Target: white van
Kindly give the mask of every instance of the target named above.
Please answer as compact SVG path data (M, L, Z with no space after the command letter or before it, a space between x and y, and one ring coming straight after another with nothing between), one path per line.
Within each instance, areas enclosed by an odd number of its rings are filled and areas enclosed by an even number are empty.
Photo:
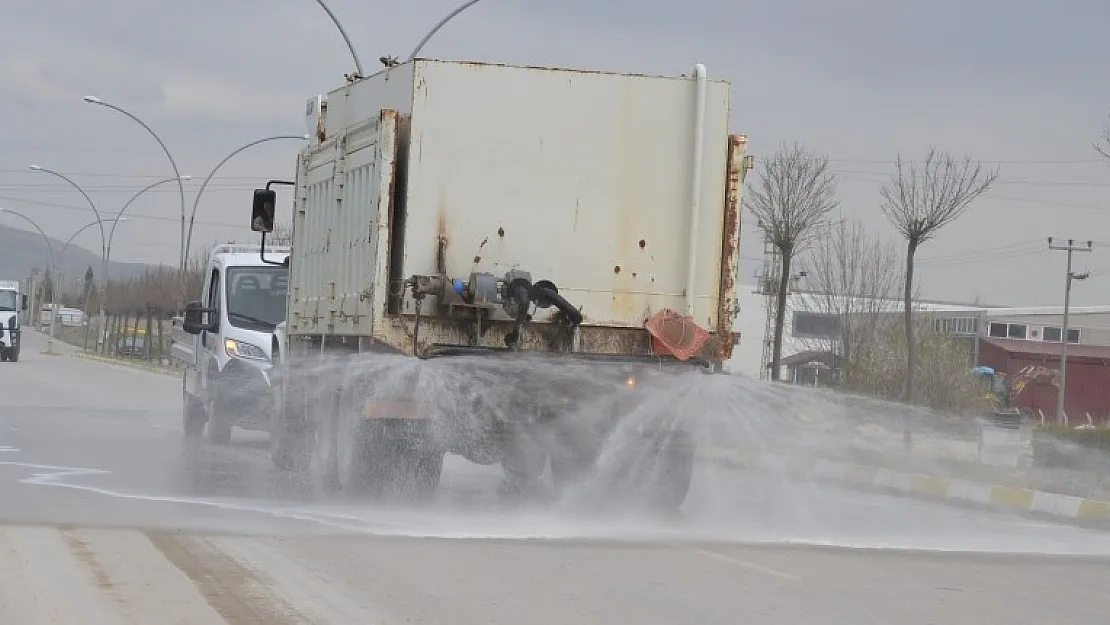
M227 244L215 246L206 267L200 300L187 303L184 317L174 321L172 355L185 365L183 380L183 425L186 436L195 437L206 432L209 441L218 444L229 444L232 426L253 430L269 431L272 412L269 408L271 359L274 352L274 330L285 318L289 276L289 247L266 247L264 259L258 245Z

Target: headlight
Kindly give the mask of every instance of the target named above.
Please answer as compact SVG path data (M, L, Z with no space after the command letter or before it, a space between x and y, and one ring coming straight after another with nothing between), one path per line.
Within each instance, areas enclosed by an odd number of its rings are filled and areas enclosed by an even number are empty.
M627 388L631 389L635 387L637 379L635 375L629 375L627 378L625 383Z
M267 361L269 359L263 349L255 345L228 338L225 341L225 350L228 356L251 360Z

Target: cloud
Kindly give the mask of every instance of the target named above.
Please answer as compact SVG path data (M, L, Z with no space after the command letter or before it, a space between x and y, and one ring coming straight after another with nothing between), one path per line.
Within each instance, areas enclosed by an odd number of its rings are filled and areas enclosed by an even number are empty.
M835 159L845 214L862 216L876 230L889 231L877 212L878 188L890 166L879 161L922 153L929 144L996 160L1090 160L1089 142L1105 120L1110 94L1100 65L1110 49L1100 30L1110 16L1106 3L1080 2L1062 8L1028 0L982 0L976 3L842 0L797 0L774 3L636 0L542 2L538 0L486 0L457 17L428 44L424 56L673 74L688 72L695 61L734 84L732 129L749 135L752 152L762 158L783 141L799 140ZM31 159L66 172L113 174L109 177L74 175L101 206L118 207L139 187L170 170L158 147L141 129L112 112L82 104L80 97L93 92L138 114L162 135L184 171L200 178L229 151L260 136L301 131L304 99L337 87L353 66L348 51L326 15L313 0L195 0L186 4L134 0L53 0L5 9L0 24L0 116L9 121L0 148L0 205L21 197L21 207L59 236L87 217L74 190L25 170ZM1051 234L1061 236L1110 228L1110 213L1053 208L1057 204L1101 205L1104 187L1045 185L1044 181L1110 182L1100 165L1050 165L1005 164L1002 178L1035 183L1001 185L994 195L1023 201L985 200L923 251L922 256L959 254ZM377 71L381 55L406 56L430 27L458 4L459 0L328 0L349 29L368 71ZM229 162L202 201L196 242L250 237L243 214L255 181L291 176L296 147L292 141L255 147ZM921 271L926 292L939 297L982 296L1019 302L1058 299L1055 268L1037 255ZM130 210L143 217L120 229L115 252L121 260L176 260L178 200L175 188L149 193ZM759 235L748 228L744 256L760 255Z

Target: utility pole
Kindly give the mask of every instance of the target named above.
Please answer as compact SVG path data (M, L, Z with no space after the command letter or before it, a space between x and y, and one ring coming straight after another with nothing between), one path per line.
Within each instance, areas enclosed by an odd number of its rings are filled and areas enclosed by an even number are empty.
M1048 237L1048 245L1050 250L1067 252L1066 274L1063 319L1062 326L1059 377L1059 384L1056 415L1058 422L1068 423L1064 408L1066 389L1066 372L1068 348L1070 295L1073 279L1082 280L1089 277L1089 272L1077 274L1072 271L1073 252L1090 252L1092 248L1092 241L1087 241L1085 246L1076 246L1074 239L1069 239L1066 245L1053 245L1053 237Z

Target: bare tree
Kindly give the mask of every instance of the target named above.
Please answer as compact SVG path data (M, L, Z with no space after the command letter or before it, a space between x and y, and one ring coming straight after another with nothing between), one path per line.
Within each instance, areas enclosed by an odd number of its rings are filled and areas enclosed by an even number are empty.
M839 222L826 229L823 236L817 238L810 253L800 260L806 275L806 292L800 296L806 310L836 319L836 336L817 340L811 349L831 351L841 358L841 383L850 387L855 385L855 378L866 374L853 364L877 346L878 328L895 308L902 274L900 255L894 245L877 235L868 234L861 220L855 219Z
M898 155L890 182L881 189L882 203L881 210L893 226L906 240L905 272L903 298L906 366L901 397L903 401L911 401L913 392L914 354L912 297L915 253L921 245L934 237L939 230L961 216L972 201L987 191L998 177L998 169L988 170L968 155L959 160L930 146L923 162L906 162Z
M1094 149L1105 158L1110 159L1110 122L1104 126L1100 138L1093 143Z
M778 287L771 372L771 380L778 381L779 377L787 296L792 261L795 255L807 248L819 232L822 222L829 212L838 206L836 198L836 178L830 171L827 157L815 155L796 143L792 146L784 145L772 156L763 163L758 181L748 190L745 202L781 256L781 273Z

